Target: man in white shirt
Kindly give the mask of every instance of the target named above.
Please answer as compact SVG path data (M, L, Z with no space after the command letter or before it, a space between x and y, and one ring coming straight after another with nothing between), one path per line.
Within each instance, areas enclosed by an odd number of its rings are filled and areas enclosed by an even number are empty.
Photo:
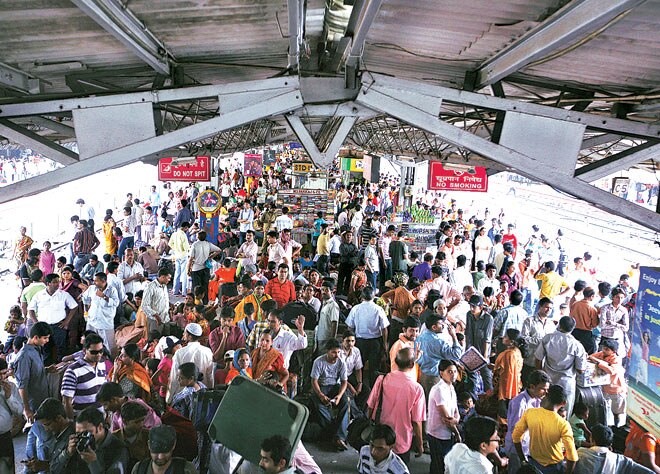
M300 292L300 301L306 304L312 308L317 315L321 309L321 301L314 296L315 288L311 283L307 283L303 288L303 291Z
M106 273L97 273L94 277L94 284L89 286L82 296L83 303L89 306L88 313L88 317L86 329L94 331L102 337L105 347L112 353L115 347L114 320L119 301L116 290L108 285Z
M335 265L339 263L340 255L340 248L342 241L340 233L335 229L329 242L330 261Z
M366 379L370 387L373 384L383 350L387 351L388 331L389 322L383 309L373 302L374 296L373 290L370 286L366 286L362 291L361 297L363 302L352 308L346 320L347 326L355 331L356 339L356 347L360 349L363 366L368 360L369 364L368 376Z
M478 293L483 295L483 292L486 287L492 287L494 296L499 292L500 284L499 280L495 277L497 269L494 264L490 263L486 265L486 276L480 280L476 289Z
M243 205L243 208L239 214L238 223L239 221L240 243L242 244L246 239L246 231L253 231L254 212L251 208L250 204L247 200Z
M457 266L451 273L449 277L449 282L453 288L457 289L462 289L466 286L473 286L473 280L472 276L467 268L466 269L467 257L464 255L458 255L456 262Z
M163 268L159 270L157 279L150 282L144 291L142 302L142 309L147 316L148 332L155 330L161 332L163 324L169 322L169 298L167 286L171 278L169 271Z
M172 234L168 243L174 254L175 270L173 292L174 296L181 295L186 295L188 290L188 276L186 270L187 259L190 246L188 239L187 233L190 227L190 223L184 221L180 226L178 230Z
M120 305L125 301L126 297L125 286L124 288L123 282L118 276L119 263L115 262L109 262L107 266L107 279L108 285L114 288L117 293Z
M285 250L282 246L278 240L278 232L273 230L268 232L267 237L268 247L267 245L268 259L269 262L275 262L276 268L278 268L280 264L284 263L288 266L292 264L292 262L288 261Z
M198 370L203 376L202 382L210 389L214 386L213 368L214 364L213 359L213 354L210 348L203 346L199 343L203 331L200 325L196 323L189 323L184 330L183 341L187 341L187 345L176 352L173 358L166 401L169 404L174 396L179 392L181 388L177 379L178 366L188 362L193 362L196 366Z
M324 282L321 287L321 294L323 302L319 314L319 321L316 330L316 341L317 353L324 348L326 342L330 339L336 338L340 312L339 307L334 299L333 294L334 286L332 282Z
M192 278L193 291L198 285L203 291L203 303L208 305L208 288L210 277L210 270L206 264L207 260L212 259L222 250L220 248L206 241L207 235L205 231L201 231L197 234L198 240L191 245L187 272Z
M297 334L290 331L283 330L282 325L282 313L280 308L270 312L267 319L273 342L273 347L283 354L284 362L284 366L288 371L291 356L295 351L307 348L308 342L306 333L304 329L305 320L304 316L299 316L294 321L297 330Z
M493 470L493 464L488 460L487 456L496 452L499 446L498 426L496 421L487 417L478 416L469 419L465 424L465 431L466 435L465 444L461 443L456 443L444 458L445 470L445 474L491 474Z
M118 256L122 259L127 248L133 248L134 244L134 240L136 228L137 224L136 217L132 212L132 208L127 206L124 210L123 237L120 243L118 250Z
M140 263L135 261L134 250L132 249L127 249L125 253L125 261L120 264L117 275L123 282L125 291L134 294L142 288L142 282L146 279L144 275L144 269Z
M294 225L293 221L288 214L290 209L286 206L282 208L282 215L278 216L275 221L274 225L278 232L282 232L285 229L293 229Z
M48 323L53 331L51 338L44 351L45 354L50 354L50 349L52 344L56 346L57 358L56 362L49 356L45 357L47 363L59 362L65 354L66 349L67 331L69 323L75 315L78 304L72 296L59 288L60 278L57 274L50 274L45 277L46 289L38 293L33 297L28 306L28 317L34 321L38 312L38 321Z
M255 234L253 230L250 229L245 232L245 240L239 248L236 255L240 260L242 268L245 268L245 265L251 264L256 265L257 261L259 247L258 246L254 239Z

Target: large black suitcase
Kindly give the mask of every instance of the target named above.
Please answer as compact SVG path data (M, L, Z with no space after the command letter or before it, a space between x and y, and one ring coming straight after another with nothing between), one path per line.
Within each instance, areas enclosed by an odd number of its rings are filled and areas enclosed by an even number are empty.
M580 401L589 407L589 417L586 421L587 426L590 428L597 424L606 424L606 402L603 396L602 391L600 386L590 387L578 387L578 394L577 401Z

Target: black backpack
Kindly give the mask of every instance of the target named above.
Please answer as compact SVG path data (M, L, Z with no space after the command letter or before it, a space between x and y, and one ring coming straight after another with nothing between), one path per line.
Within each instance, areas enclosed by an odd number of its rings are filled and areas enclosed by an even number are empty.
M171 466L172 470L172 474L185 474L186 460L182 458L177 457L173 457ZM144 459L137 464L137 474L147 474L151 459Z

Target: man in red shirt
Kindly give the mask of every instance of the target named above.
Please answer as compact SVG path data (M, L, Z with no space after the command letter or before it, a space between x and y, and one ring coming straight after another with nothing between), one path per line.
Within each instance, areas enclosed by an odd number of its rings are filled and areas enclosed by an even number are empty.
M283 263L278 266L277 277L267 282L265 289L265 293L271 296L273 300L277 302L279 308L281 308L288 303L296 300L295 286L288 278L289 269L287 264Z
M510 242L513 246L513 253L512 251L513 259L515 260L518 247L518 242L517 238L513 232L514 228L514 224L508 224L507 229L507 233L502 236L502 245Z

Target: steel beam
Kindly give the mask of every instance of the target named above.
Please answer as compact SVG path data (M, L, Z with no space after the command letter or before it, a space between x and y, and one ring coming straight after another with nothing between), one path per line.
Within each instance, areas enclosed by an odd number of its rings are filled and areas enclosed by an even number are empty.
M280 89L284 87L300 87L298 77L281 77L262 80L239 82L221 85L210 85L141 92L114 94L86 97L78 97L47 101L0 104L0 116L5 118L62 113L77 109L149 102L158 103L185 101L208 98L216 98L220 95L237 94L245 92L251 92Z
M584 139L582 143L581 149L586 149L605 144L621 139L621 136L619 135L608 133L603 134Z
M279 91L274 91L272 98L239 110L230 111L215 118L162 135L146 139L108 152L102 153L66 167L7 186L0 192L0 204L22 197L35 194L90 175L136 162L146 157L151 158L158 155L161 151L206 138L226 130L233 128L273 115L280 115L299 108L303 105L300 92L297 88L290 87Z
M18 69L3 63L0 63L0 86L8 88L26 94L37 94L43 92L43 86L41 80L31 76L27 73Z
M0 135L14 142L36 151L48 158L64 165L69 165L78 162L79 157L76 153L62 146L14 123L8 120L0 119Z
M346 88L355 88L358 84L357 74L359 69L359 62L363 55L366 38L369 30L384 0L366 0L367 4L362 10L359 24L356 29L353 35L348 56L345 67Z
M299 62L300 50L303 35L304 17L304 2L301 0L287 0L288 12L288 22L289 40L288 61L287 70L292 71L297 70Z
M320 168L325 169L329 167L332 163L354 124L356 123L358 117L343 117L340 124L328 146L323 150L319 149L315 141L300 119L297 115L286 115L287 122L296 135L314 163Z
M75 137L75 129L71 126L64 123L42 117L33 117L29 120L36 125L49 129L55 132L64 137L69 138Z
M77 7L109 33L127 47L134 54L160 74L170 75L170 58L174 59L163 43L156 38L142 23L135 15L118 0L71 0Z
M424 100L439 98L447 102L505 112L510 111L556 119L585 125L590 129L634 137L656 140L660 138L660 125L651 124L625 119L620 119L543 105L502 98L435 85L394 78L380 74L369 74L370 84L387 86L396 88L405 93L414 93Z
M620 18L622 14L644 2L646 0L580 0L571 2L490 59L483 63L476 71L473 90L478 90L502 79L512 74L533 62L546 57L562 49L575 44L609 26Z
M637 146L580 167L575 172L575 176L586 182L593 182L610 175L619 171L625 170L637 164L650 159L660 161L660 144L648 142L641 145Z
M382 86L366 83L356 101L367 107L393 116L414 126L425 130L456 146L466 148L479 155L516 170L521 174L531 179L543 182L571 195L584 200L605 211L625 218L656 231L660 231L660 215L595 187L581 180L565 174L553 172L551 156L544 160L539 160L472 134L440 120L434 112L433 104L430 109L419 105L424 102L426 96L408 91L404 94L400 88Z

